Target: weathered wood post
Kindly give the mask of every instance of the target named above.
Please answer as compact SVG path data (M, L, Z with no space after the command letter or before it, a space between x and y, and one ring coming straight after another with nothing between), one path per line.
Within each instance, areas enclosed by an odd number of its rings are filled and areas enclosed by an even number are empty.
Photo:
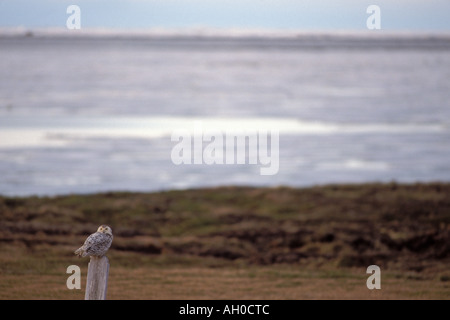
M106 300L107 286L108 282L109 268L109 261L106 256L100 257L102 258L92 256L88 265L87 286L86 284L85 300Z

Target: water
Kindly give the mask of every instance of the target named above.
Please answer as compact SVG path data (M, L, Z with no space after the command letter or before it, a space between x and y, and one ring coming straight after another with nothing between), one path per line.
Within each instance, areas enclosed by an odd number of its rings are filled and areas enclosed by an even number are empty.
M307 186L330 183L450 181L450 38L446 36L372 36L304 34L300 36L273 37L123 36L81 36L43 35L32 37L2 34L0 41L0 195L48 195L118 190L125 191L148 191L225 185L288 186ZM279 171L275 176L260 176L260 165L173 165L171 152L176 143L170 140L172 131L198 123L205 128L221 130L277 128L280 132Z

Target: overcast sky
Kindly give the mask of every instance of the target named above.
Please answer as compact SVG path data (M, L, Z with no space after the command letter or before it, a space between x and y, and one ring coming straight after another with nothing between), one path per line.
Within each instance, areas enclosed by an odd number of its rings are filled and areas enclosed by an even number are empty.
M369 15L365 11L370 4L378 5L381 10L381 26L383 30L450 31L450 0L337 0L333 1L329 0L68 0L0 0L0 27L65 27L67 18L66 8L73 3L81 8L81 28L92 28L96 27L111 28L194 28L201 27L222 28L269 29L325 30L366 30L366 21Z

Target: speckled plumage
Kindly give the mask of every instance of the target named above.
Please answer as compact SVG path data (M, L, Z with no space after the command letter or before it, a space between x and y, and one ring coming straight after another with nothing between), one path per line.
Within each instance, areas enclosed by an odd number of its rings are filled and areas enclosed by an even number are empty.
M104 256L111 245L113 238L112 231L109 226L102 225L98 228L97 232L94 233L89 236L81 247L74 252L80 257L93 256L100 257Z

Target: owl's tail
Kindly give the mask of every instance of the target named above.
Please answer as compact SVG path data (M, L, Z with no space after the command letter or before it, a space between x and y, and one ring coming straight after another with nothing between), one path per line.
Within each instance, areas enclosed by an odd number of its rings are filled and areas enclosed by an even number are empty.
M85 253L83 247L81 247L74 252L76 256L77 255L80 259L82 256L85 256Z

